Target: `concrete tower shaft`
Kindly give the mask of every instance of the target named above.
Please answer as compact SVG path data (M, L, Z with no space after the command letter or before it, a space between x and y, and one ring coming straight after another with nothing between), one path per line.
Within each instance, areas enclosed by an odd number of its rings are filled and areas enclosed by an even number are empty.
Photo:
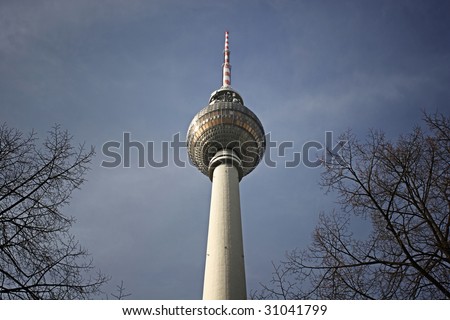
M238 299L242 300L246 299L246 286L241 216L239 187L238 158L232 151L225 150L221 152L211 161L217 165L213 171L211 200L205 269L203 295L203 299L208 300L223 300Z

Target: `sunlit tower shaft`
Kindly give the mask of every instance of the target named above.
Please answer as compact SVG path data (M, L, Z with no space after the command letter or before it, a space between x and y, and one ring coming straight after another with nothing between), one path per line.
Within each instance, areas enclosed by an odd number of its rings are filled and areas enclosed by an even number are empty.
M213 170L211 200L210 211L206 260L205 267L203 294L203 299L246 299L246 286L241 219L239 187L239 175L235 165L226 163L230 157L236 157L232 151L224 150L220 153L211 161L219 162L217 167Z
M203 293L203 299L247 299L246 286L239 189L239 181L254 169L262 158L265 148L265 138L263 126L254 113L244 105L242 98L231 86L231 70L228 31L225 35L224 62L222 68L222 87L211 94L208 105L201 110L194 118L189 127L187 137L187 144L189 156L193 164L212 181L211 201Z

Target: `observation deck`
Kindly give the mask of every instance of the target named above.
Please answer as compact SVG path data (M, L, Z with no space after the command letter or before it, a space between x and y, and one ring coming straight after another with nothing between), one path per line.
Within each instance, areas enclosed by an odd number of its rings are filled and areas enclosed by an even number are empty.
M212 93L208 105L195 115L189 127L187 135L187 147L189 156L193 164L204 174L212 178L213 167L211 167L211 160L219 150L231 150L237 155L241 162L238 168L240 179L252 171L262 159L265 149L265 135L263 127L257 116L248 108L244 106L243 101L240 95L230 87L224 87Z

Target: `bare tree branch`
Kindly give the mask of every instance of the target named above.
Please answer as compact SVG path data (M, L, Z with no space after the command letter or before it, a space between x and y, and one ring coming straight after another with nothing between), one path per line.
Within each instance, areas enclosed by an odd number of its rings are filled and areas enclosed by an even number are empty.
M313 242L308 249L287 254L287 260L275 268L275 276L269 285L263 285L263 292L269 292L275 297L284 299L298 296L304 299L450 299L450 119L438 114L432 115L424 114L424 120L428 127L428 132L416 127L410 134L402 136L394 143L386 139L385 134L372 130L365 141L361 142L348 131L339 139L348 141L338 158L326 157L321 185L328 191L336 191L342 211L321 215L319 223L314 232ZM356 219L369 230L365 238L357 240L352 232L351 223ZM288 290L275 290L282 288L284 283L290 283ZM254 297L265 298L262 293Z
M81 247L69 231L75 219L62 214L61 209L68 204L73 190L78 189L85 180L84 177L94 152L93 148L86 151L83 145L76 148L71 145L72 137L58 126L53 128L41 146L36 145L37 139L34 132L27 136L2 124L0 131L0 299L84 299L98 293L102 285L108 278L99 272L92 276L93 266L87 251Z

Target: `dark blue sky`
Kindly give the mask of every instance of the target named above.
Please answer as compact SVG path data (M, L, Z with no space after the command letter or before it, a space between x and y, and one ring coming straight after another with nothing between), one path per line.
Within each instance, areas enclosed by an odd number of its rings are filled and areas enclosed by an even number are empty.
M284 164L309 141L325 142L325 131L332 131L335 137L350 127L362 139L370 128L384 130L391 138L406 132L421 121L421 110L450 114L450 1L166 1L112 0L44 1L1 1L0 9L0 121L24 131L36 130L42 137L56 123L69 130L76 141L94 145L97 152L85 184L74 196L66 212L78 220L72 231L92 253L97 266L113 277L109 291L122 280L134 299L197 299L201 297L210 195L210 181L193 167L178 168L172 160L167 168L137 167L137 154L132 154L131 168L100 168L101 162L109 159L102 154L102 145L109 140L122 142L123 132L130 132L132 141L154 141L156 146L180 133L183 139L191 119L208 101L210 93L220 87L224 30L230 30L232 85L242 96L246 105L257 114L273 141L292 141L294 148L287 150L285 157L271 156L278 163L275 169L263 164L241 182L241 195L248 289L258 289L258 282L267 282L271 276L271 261L279 261L286 251L307 246L319 212L332 209L334 198L319 188L320 168L312 169L302 165L286 169ZM155 159L161 159L161 149L156 148ZM181 150L181 159L186 160L185 150Z

